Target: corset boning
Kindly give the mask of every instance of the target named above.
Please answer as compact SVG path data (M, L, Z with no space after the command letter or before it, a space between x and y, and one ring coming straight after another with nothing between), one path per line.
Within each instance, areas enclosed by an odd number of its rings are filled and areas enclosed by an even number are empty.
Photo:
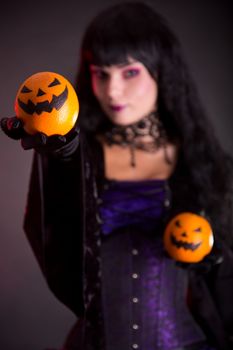
M107 349L114 350L125 349L160 350L168 350L195 343L205 339L201 330L195 322L186 305L187 285L187 278L186 271L177 267L174 262L164 254L161 241L134 231L122 231L105 238L102 244L102 283L103 303Z
M188 277L186 271L176 266L174 261L167 256L164 251L161 237L156 230L156 224L150 232L134 225L128 225L128 227L119 227L108 234L103 235L101 249L102 291L102 300L104 315L104 324L107 350L126 350L130 349L147 350L170 350L204 341L205 337L200 328L194 320L186 304Z

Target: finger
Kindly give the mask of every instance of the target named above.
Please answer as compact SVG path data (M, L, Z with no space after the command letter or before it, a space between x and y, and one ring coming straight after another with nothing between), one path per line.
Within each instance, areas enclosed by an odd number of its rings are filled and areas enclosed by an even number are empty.
M5 134L13 139L17 140L23 137L25 133L25 132L23 128L23 122L16 117L11 117L13 118L2 118L0 124L2 129Z
M187 269L191 266L189 265L191 264L183 262L179 261L176 261L175 263L177 267L179 267L183 269Z
M66 142L66 137L62 135L54 134L56 135L52 135L48 137L47 142L48 146L55 146L53 147L59 146L63 146Z
M38 148L42 148L46 146L47 142L47 136L43 133L38 133L34 135L28 135L23 138L22 137L21 144L24 150L28 150L34 148L34 149Z
M7 125L8 129L15 130L24 128L23 127L23 122L19 119L16 117L12 117L14 118L8 118Z
M23 124L21 120L16 117L13 117L9 118L2 118L1 121L1 126L4 130L8 129L6 130L13 130L11 129L17 130L15 129L22 128L23 126Z
M66 136L66 140L69 141L70 141L76 137L80 132L80 129L78 125L76 123L75 126L64 136Z

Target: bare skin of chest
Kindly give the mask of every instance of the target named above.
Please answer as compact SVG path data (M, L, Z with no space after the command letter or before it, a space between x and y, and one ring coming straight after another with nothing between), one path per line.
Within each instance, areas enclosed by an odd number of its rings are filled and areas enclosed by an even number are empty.
M169 178L174 170L176 163L177 154L177 150L176 146L172 144L168 144L166 147L166 154L170 160L169 164L166 160L165 153L165 149L161 148L154 152L148 152L140 150L135 149L135 160L136 166L132 168L131 161L131 155L129 147L122 148L121 146L115 145L110 146L103 142L101 142L103 147L105 167L105 177L109 179L120 180L136 180L161 179L165 179Z

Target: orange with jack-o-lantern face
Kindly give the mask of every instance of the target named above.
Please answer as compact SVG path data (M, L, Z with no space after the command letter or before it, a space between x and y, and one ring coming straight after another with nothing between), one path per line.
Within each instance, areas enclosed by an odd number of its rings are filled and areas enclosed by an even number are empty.
M184 212L174 217L168 224L165 229L164 236L164 245L166 250L172 258L178 261L183 262L193 263L201 261L206 255L210 253L213 245L213 236L212 229L208 221L203 217L194 213Z
M23 121L25 131L30 134L34 134L38 132L43 132L48 136L56 134L64 135L70 131L74 125L77 119L79 110L79 102L75 90L68 80L61 75L53 72L39 72L26 79L20 87L17 93L15 103L15 108L16 116Z

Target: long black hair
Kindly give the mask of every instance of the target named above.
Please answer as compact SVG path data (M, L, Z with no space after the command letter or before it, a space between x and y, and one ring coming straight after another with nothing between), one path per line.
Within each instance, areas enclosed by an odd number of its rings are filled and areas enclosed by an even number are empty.
M191 77L185 61L179 41L163 17L148 5L140 2L126 2L109 7L94 18L86 30L81 47L81 61L77 79L77 90L81 106L80 123L82 127L91 132L100 132L107 119L92 92L89 65L94 64L104 66L128 62L129 56L143 63L158 85L158 111L162 122L170 139L178 140L180 147L179 158L175 173L169 180L173 195L174 211L186 210L205 211L206 215L210 217L216 233L224 238L231 238L230 225L231 212L230 208L232 191L232 160L223 150L217 139L200 100L196 87Z

